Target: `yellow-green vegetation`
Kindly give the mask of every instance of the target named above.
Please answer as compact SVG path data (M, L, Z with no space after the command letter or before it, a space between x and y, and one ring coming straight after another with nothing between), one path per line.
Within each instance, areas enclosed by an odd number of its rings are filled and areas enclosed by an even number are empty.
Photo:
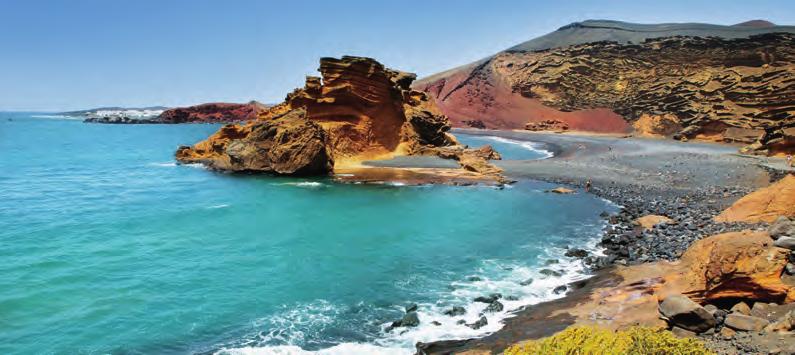
M608 329L592 327L570 327L550 337L512 346L505 351L505 355L528 355L532 354L555 355L569 355L660 354L701 355L714 353L706 349L699 340L687 338L678 338L665 329L642 327L634 327L621 331L613 331Z

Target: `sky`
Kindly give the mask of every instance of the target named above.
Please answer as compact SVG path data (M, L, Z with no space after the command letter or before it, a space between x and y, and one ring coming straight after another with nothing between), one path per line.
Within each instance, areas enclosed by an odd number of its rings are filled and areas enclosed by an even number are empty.
M107 106L181 106L209 102L280 102L291 89L302 86L306 75L316 75L319 57L350 55L373 57L392 68L416 73L421 77L475 61L573 22L589 19L607 19L641 23L696 22L730 25L752 19L765 19L778 24L795 24L795 1L702 1L698 0L634 1L600 0L587 1L413 0L385 1L342 0L326 1L276 0L214 0L0 0L0 110L61 111Z

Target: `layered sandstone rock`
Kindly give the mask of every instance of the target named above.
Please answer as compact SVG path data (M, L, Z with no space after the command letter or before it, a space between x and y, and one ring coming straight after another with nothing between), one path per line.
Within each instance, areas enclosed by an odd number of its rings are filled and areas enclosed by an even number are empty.
M436 150L442 147L459 147L452 154L467 169L471 152L458 144L454 137L448 133L450 126L448 120L425 93L409 88L416 75L388 69L373 59L347 56L340 59L324 58L320 60L320 77L307 77L305 86L288 94L285 101L262 112L257 119L243 125L226 126L206 140L191 147L180 147L176 158L183 163L199 162L220 170L272 172L282 174L321 174L331 172L334 167L352 167L365 160L389 158L397 155L437 154ZM489 175L499 174L498 169L487 162L473 168Z
M267 110L266 106L256 101L252 101L246 104L226 103L209 103L186 107L174 108L166 110L155 120L161 123L228 123L255 120L259 115Z
M795 175L790 174L768 187L762 188L743 197L737 201L728 208L715 217L715 221L720 222L747 222L751 223L762 222L772 223L780 216L792 217L795 216Z
M630 41L598 41L599 35L590 35L606 28L602 25L561 28L529 48L518 47L498 54L464 68L453 70L423 80L417 87L431 94L454 123L478 118L491 127L513 129L522 128L528 121L537 122L552 119L567 123L571 129L600 132L626 132L636 128L642 135L668 136L755 145L747 148L747 153L780 154L794 150L795 105L795 37L792 33L772 33L774 29L747 32L748 37L740 37L741 30L734 28L729 32L691 31L670 32L664 26L655 31L660 38L635 39L648 31L616 27L603 38L617 39L626 33ZM558 33L575 33L574 45L553 36ZM669 34L694 34L690 36L673 35L665 37Z

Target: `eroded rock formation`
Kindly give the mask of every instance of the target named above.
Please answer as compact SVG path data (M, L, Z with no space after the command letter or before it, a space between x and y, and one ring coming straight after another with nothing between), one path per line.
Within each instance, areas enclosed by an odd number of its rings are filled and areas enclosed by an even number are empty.
M527 123L524 128L525 130L534 131L553 131L560 132L569 130L569 125L566 123L559 120L550 119L537 122L533 121Z
M330 172L335 167L355 166L364 160L381 159L401 155L430 154L440 155L437 148L455 146L456 158L464 168L471 150L458 146L454 136L448 133L450 126L448 120L424 92L412 90L409 86L415 78L414 74L390 70L371 58L345 56L341 59L325 58L320 59L320 77L307 77L305 86L288 94L285 101L262 112L257 119L243 125L228 125L206 140L191 147L180 147L175 157L182 163L202 163L220 170L269 172L283 174L321 174ZM499 170L487 163L476 168L485 174L496 174Z
M746 152L765 154L781 154L795 150L795 50L793 33L752 32L747 37L731 38L731 34L715 32L716 37L708 37L710 31L658 31L663 38L646 38L641 41L598 41L601 35L589 36L602 28L583 26L577 28L564 28L542 38L544 42L526 49L519 46L471 65L422 80L416 86L432 95L455 125L465 120L481 119L492 128L520 129L529 121L555 120L567 123L571 129L600 132L629 132L633 123L642 134L749 144ZM577 34L578 44L556 46L550 43L567 43L551 36L569 31ZM612 33L635 35L644 31L615 28ZM674 35L664 37L668 33L695 34L690 36ZM604 37L618 40L618 34ZM789 27L781 27L783 31L794 31Z
M715 221L720 222L746 222L750 223L765 222L772 223L780 216L791 217L795 216L795 175L789 175L786 176L770 186L762 188L743 197L734 203L715 217Z

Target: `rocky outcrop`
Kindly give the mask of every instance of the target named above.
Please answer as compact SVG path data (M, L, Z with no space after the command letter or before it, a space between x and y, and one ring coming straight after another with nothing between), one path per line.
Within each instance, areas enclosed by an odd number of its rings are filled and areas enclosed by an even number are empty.
M316 123L306 119L306 113L302 108L290 112L279 119L263 121L255 121L245 126L227 125L206 140L192 147L182 146L176 152L177 161L188 163L201 163L213 169L237 172L259 172L294 175L314 175L323 174L331 170L333 163L331 152L327 149L328 139L325 131Z
M248 121L257 119L259 115L267 110L267 106L255 101L244 104L228 103L208 103L192 106L167 109L155 120L161 123L227 123Z
M466 120L462 122L465 126L472 128L482 129L486 129L487 128L485 124L480 120Z
M566 123L559 120L550 119L536 122L528 122L523 129L531 131L553 131L560 132L569 130L569 125Z
M424 79L415 86L432 95L453 123L479 118L492 128L520 129L529 121L557 120L568 124L574 130L601 132L627 132L635 129L644 135L667 136L683 139L699 139L751 145L745 152L765 154L782 154L794 150L792 129L795 124L795 47L790 45L795 38L793 27L739 28L684 26L658 26L651 29L632 25L587 21L540 38L531 45L516 47L473 64Z
M748 222L752 223L761 222L773 223L779 216L791 217L795 216L795 175L790 175L786 176L770 186L762 188L743 197L715 217L715 221L720 222Z
M227 126L206 140L191 147L180 147L176 156L178 161L185 163L201 163L219 170L269 172L281 174L322 174L330 172L336 167L355 166L365 160L382 159L400 155L439 154L439 149L444 149L449 156L458 160L464 168L489 174L499 174L499 169L478 157L481 153L459 145L449 132L450 126L448 120L425 93L409 88L416 75L388 69L374 59L346 56L340 59L323 57L320 61L320 77L307 77L305 86L288 94L285 101L259 113L257 118L245 124Z

